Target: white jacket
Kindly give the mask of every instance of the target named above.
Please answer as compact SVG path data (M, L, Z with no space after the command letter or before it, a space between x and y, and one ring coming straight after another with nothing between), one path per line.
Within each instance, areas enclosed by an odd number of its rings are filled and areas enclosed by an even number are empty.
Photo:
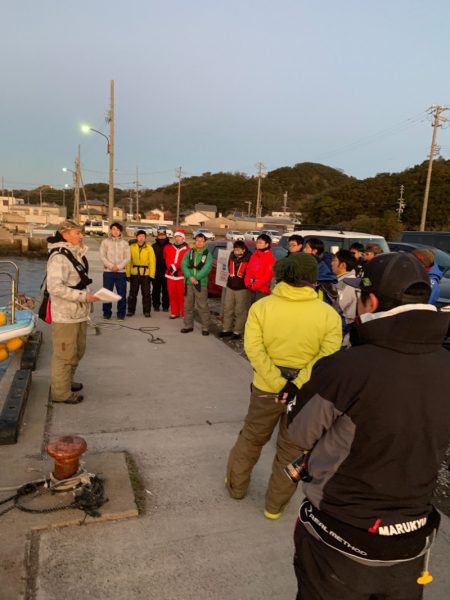
M47 265L47 288L50 295L51 307L52 321L56 323L72 323L81 322L89 320L90 308L90 304L86 302L86 297L88 290L80 290L69 287L77 285L80 281L78 273L67 257L56 252L49 257ZM80 263L83 257L87 251L87 247L81 244L80 246L74 246L66 242L49 243L48 250L50 251L54 249L64 247L68 249Z
M106 271L111 271L113 266L117 265L119 272L125 272L126 267L131 257L130 248L128 242L121 237L114 237L110 236L101 242L100 249L100 257Z
M346 284L343 280L345 277L352 278L356 277L354 269L350 271L338 276L337 288L338 292L339 304L344 314L347 325L354 323L357 305L357 297L354 288Z

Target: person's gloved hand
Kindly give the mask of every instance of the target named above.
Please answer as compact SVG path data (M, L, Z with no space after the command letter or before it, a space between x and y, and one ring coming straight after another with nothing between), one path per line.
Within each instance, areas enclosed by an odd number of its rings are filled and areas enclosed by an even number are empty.
M299 389L292 381L287 381L284 387L281 389L276 398L279 403L285 404L289 402L295 397Z
M126 281L129 282L130 282L130 277L126 277Z

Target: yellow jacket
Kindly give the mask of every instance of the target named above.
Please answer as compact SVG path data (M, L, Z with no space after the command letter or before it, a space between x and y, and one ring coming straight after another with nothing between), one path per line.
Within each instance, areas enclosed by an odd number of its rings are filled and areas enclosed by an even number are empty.
M244 344L245 351L254 370L253 384L262 391L278 393L287 382L276 365L302 369L293 383L299 388L309 380L313 366L320 358L332 354L340 349L342 341L342 319L333 308L319 299L312 287L294 287L280 281L273 290L272 294L255 302L250 309L245 329Z
M141 248L136 242L130 245L131 257L130 261L127 266L126 271L127 278L131 275L140 275L142 276L147 275L154 279L156 268L156 257L153 248L145 243Z

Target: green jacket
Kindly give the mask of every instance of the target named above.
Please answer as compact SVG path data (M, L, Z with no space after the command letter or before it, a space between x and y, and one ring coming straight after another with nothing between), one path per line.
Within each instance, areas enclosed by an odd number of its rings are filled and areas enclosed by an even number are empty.
M207 247L200 250L196 250L193 248L184 255L181 266L187 285L191 285L190 277L195 277L200 283L202 287L207 287L208 283L208 276L212 268L212 257L211 252L207 251ZM202 264L202 257L205 252L207 252L206 258ZM193 266L191 266L191 253L193 256Z

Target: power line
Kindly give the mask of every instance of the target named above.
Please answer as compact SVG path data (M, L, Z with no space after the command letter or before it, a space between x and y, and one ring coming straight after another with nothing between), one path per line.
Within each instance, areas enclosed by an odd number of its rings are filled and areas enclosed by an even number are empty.
M403 131L424 121L424 117L427 115L426 111L417 114L394 125L388 127L375 133L369 135L358 139L345 145L315 157L311 160L315 161L318 160L341 153L347 152L368 144L378 141L383 138Z

